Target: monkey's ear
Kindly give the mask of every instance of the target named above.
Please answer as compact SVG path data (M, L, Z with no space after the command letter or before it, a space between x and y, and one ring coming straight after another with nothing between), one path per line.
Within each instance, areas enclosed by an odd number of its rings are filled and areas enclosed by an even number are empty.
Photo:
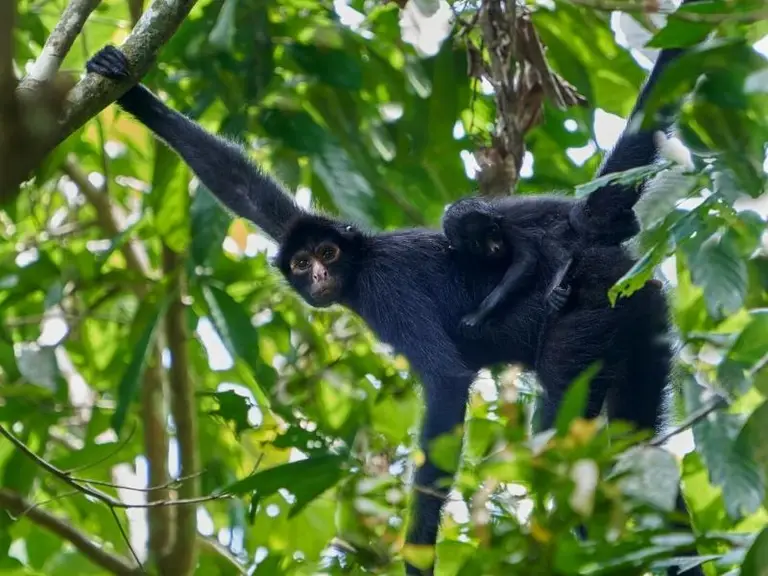
M352 240L360 236L360 232L355 226L351 225L344 225L341 232L342 237L348 240Z

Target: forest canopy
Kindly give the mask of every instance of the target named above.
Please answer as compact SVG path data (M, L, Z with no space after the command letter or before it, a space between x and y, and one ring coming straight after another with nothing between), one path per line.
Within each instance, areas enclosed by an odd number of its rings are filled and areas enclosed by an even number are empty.
M0 8L0 575L130 574L205 575L403 574L403 556L416 563L437 557L437 575L484 574L537 575L659 573L693 542L707 575L765 576L768 563L768 192L768 11L763 0L708 0L670 15L671 1L547 0L517 3L515 16L488 26L488 14L507 14L513 2L497 0L308 1L302 0L17 0ZM631 244L638 263L611 291L611 299L625 298L652 277L664 281L671 311L676 356L666 431L613 438L623 423L580 419L588 378L575 382L553 431L531 434L532 403L540 392L534 377L515 366L496 366L479 374L467 411L462 457L435 551L402 547L407 513L422 405L420 385L406 360L378 341L358 316L342 308L310 309L271 265L276 245L252 224L227 212L176 155L112 102L127 88L84 72L87 59L107 43L121 46L144 83L170 105L214 132L243 143L250 156L294 192L298 201L378 231L417 226L438 227L447 204L474 193L587 195L599 185L592 179L606 152L614 145L660 47L699 46L665 77L647 109L686 95L674 133L663 142L660 162L619 178L653 177L636 211L643 230ZM691 511L691 529L669 526L680 485ZM459 433L441 437L436 454L447 462L463 445ZM583 524L591 538L580 542L573 531ZM524 44L509 53L510 37Z

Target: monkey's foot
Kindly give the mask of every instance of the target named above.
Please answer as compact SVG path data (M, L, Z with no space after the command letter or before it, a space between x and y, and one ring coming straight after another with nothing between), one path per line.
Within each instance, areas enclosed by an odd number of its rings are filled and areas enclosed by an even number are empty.
M570 285L562 286L562 285L554 288L547 299L547 303L551 311L556 312L560 311L566 304L570 295L572 290Z
M484 325L484 320L482 316L476 313L470 314L463 317L460 324L460 331L461 335L467 338L475 338L479 337Z
M88 72L97 74L113 80L124 80L130 78L130 73L129 62L123 53L115 46L108 45L103 48L87 61L86 68Z

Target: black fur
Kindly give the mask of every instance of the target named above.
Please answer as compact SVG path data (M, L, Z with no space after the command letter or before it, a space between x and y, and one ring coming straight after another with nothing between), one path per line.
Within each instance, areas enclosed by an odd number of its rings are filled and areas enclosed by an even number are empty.
M550 219L545 202L541 217L521 225L515 218L521 213L503 209L495 200L480 198L463 198L451 205L443 217L444 233L458 256L467 259L468 265L483 266L498 266L501 262L508 267L503 279L482 302L477 310L462 319L461 325L467 335L476 334L479 330L486 329L485 322L502 304L510 302L516 294L531 289L538 273L542 271L549 280L548 287L542 295L551 312L558 312L564 307L571 287L561 285L572 262L572 255L563 245L565 239L559 229L553 233L540 222ZM561 227L564 231L573 231L566 219Z
M460 318L474 310L502 279L506 266L490 266L479 274L452 251L445 236L437 230L415 229L371 235L360 232L352 225L302 211L282 188L250 162L242 148L204 131L196 124L168 107L141 85L130 88L117 102L181 155L207 188L236 214L250 219L282 244L278 264L300 294L306 297L306 286L291 278L286 259L306 243L329 238L339 243L344 252L337 269L346 277L338 292L338 302L358 313L382 339L407 357L423 384L426 410L420 438L428 459L416 472L416 483L429 489L429 493L416 490L414 518L407 537L409 543L434 545L449 473L439 470L429 458L428 441L463 424L469 388L479 368L501 362L516 362L533 368L538 357L537 375L548 392L543 423L551 423L562 395L571 381L594 361L603 360L604 368L595 380L586 415L595 416L607 397L611 414L650 428L657 426L670 360L670 349L662 340L667 330L665 299L657 287L648 286L611 308L582 309L566 314L551 327L538 347L547 313L541 294L547 282L535 278L532 290L518 294L512 313L500 314L493 331L478 339L465 338L459 331ZM599 223L635 222L628 215L640 191L613 190L567 206L574 226L589 231L609 229ZM626 133L601 171L622 170L653 161L655 149L651 132ZM619 247L594 255L599 278L574 264L574 275L588 283L620 278L633 262ZM130 76L126 58L114 47L104 48L87 63L88 71L119 80ZM537 208L551 204L557 219L563 218L560 200L541 199ZM668 62L663 53L654 75ZM408 573L419 573L410 565ZM585 288L574 284L575 291Z

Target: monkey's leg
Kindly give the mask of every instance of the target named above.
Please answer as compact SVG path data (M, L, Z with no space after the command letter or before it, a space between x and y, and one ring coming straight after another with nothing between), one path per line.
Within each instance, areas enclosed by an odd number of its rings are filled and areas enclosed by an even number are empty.
M416 470L413 490L412 515L409 525L406 541L408 545L430 546L434 547L436 543L442 507L447 497L454 471L443 470L436 466L430 456L431 442L442 435L456 431L463 425L470 388L475 374L467 371L461 371L452 375L423 373L422 379L426 406L419 443L425 455L425 463ZM432 568L422 570L406 562L406 573L410 575L432 575ZM457 468L459 462L458 453L455 462Z

